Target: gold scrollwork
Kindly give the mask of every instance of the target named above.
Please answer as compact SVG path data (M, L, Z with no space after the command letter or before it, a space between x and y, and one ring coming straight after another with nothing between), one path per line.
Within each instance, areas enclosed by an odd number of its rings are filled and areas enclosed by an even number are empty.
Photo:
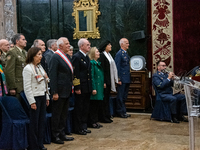
M98 39L100 38L99 27L96 27L96 22L97 24L98 17L101 13L102 12L98 11L99 7L98 0L78 0L74 1L74 3L72 16L74 16L75 20L76 28L74 28L73 40L74 39L86 38L90 38L94 39L96 38ZM79 21L81 20L82 22Z

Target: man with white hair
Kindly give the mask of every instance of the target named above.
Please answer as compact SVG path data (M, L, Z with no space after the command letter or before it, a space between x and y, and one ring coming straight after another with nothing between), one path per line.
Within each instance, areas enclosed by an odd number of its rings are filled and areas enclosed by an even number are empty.
M91 74L91 66L89 57L86 55L88 51L89 53L90 47L90 43L87 39L81 38L78 42L79 51L75 54L74 54L72 58L72 62L74 69L74 78L73 82L75 94L75 98L74 115L74 125L75 133L82 135L86 135L87 133L91 133L91 131L89 130L87 130L87 121L88 117L90 100L90 96L92 91Z
M2 51L1 59L1 63L3 67L3 70L6 64L6 55L9 50L10 47L9 44L8 40L5 39L1 39L0 42L0 48Z
M63 37L62 37L58 39L57 43L58 49L53 55L50 61L49 66L49 75L51 82L50 81L51 92L52 96L53 94L52 111L51 125L52 135L52 142L53 142L57 144L64 144L64 141L70 141L74 139L73 137L67 137L65 134L65 130L64 132L66 122L69 104L69 98L71 94L72 90L72 81L73 67L68 54L66 53L68 52L70 48L70 44L67 38Z
M117 53L115 57L115 62L117 67L118 73L118 78L117 95L117 114L119 117L124 118L130 117L130 115L126 113L126 109L125 102L127 98L130 82L130 58L127 52L127 50L129 47L129 43L128 39L124 38L121 38L119 42L121 48Z

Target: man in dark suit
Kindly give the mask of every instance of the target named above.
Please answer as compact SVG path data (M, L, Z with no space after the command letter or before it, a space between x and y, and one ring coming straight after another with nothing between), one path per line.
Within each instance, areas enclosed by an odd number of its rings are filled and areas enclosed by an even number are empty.
M45 59L48 66L49 66L49 63L51 58L57 49L57 43L56 45L57 40L55 39L51 39L47 41L47 45L48 49L44 54Z
M130 82L130 58L127 52L127 50L129 47L129 43L128 39L124 38L121 38L119 42L121 48L117 53L115 57L115 62L117 67L118 73L118 78L117 95L117 115L122 118L125 118L130 117L130 114L127 114L126 111L125 101L126 101L128 93Z
M44 54L46 51L46 47L44 41L43 41L40 39L35 39L33 43L33 47L37 47L40 48L42 52L42 56L43 56L41 60L41 64L44 70L48 73L48 68L46 60L44 56Z
M159 95L160 95L162 101L169 101L170 103L170 108L172 116L172 121L175 123L179 123L179 121L187 121L187 120L183 115L183 114L187 114L186 101L185 96L182 94L174 94L173 96L173 89L172 89L174 77L174 73L172 72L171 72L168 74L164 73L165 68L166 70L166 66L165 62L161 61L160 60L157 64L157 71L153 76L152 82L154 86L157 90Z
M91 93L92 89L91 78L91 66L89 58L86 54L90 49L90 44L88 40L83 38L78 41L79 51L75 54L73 55L72 62L74 69L74 79L73 81L75 93L75 100L74 115L74 119L75 133L82 135L86 135L87 133L91 133L91 131L89 130L87 130L87 122L89 110L90 98Z
M73 68L71 63L70 58L67 54L70 48L70 44L67 38L63 37L61 37L57 42L58 48L59 48L52 57L50 61L49 72L50 80L51 80L50 84L51 88L51 94L53 95L52 112L51 124L52 136L52 142L59 144L64 144L64 141L70 141L74 139L74 138L66 136L64 131L66 122L69 103L69 98L71 94L72 88L72 80Z

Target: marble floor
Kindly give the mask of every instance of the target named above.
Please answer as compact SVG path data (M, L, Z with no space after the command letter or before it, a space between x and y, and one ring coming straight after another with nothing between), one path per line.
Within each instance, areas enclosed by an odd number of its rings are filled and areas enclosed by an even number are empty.
M113 123L109 124L103 123L102 122L103 128L97 129L93 129L89 128L93 133L85 135L79 135L75 134L71 135L76 139L73 141L66 141L63 145L53 144L55 143L50 144L46 144L45 147L49 150L189 150L189 126L188 122L182 122L178 124L167 122L163 122L154 120L150 120L150 114L141 113L131 113L131 117L126 119L114 117ZM196 146L196 150L199 148Z

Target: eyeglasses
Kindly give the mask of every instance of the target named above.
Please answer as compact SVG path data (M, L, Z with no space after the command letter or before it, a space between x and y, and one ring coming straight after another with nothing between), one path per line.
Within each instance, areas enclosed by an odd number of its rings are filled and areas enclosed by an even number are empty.
M166 67L166 65L160 65L158 66Z

